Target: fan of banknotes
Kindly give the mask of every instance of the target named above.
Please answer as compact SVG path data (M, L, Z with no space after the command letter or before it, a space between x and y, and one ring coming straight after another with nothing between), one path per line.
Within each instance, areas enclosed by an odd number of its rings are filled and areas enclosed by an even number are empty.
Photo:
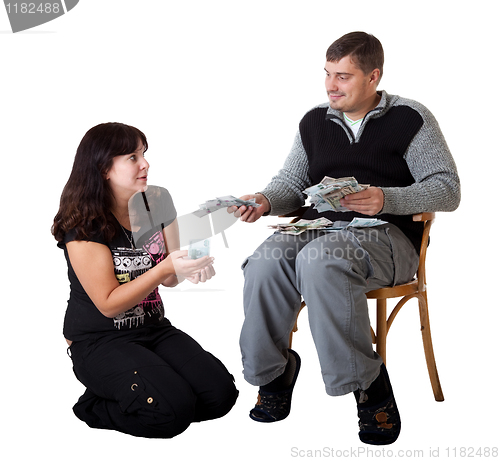
M386 223L388 222L375 218L366 218L354 217L349 223L339 226L335 226L333 222L323 217L313 220L302 219L294 223L283 223L267 226L274 229L283 234L297 235L310 230L321 230L327 232L333 232L352 227L375 227Z
M270 228L275 229L284 234L298 235L308 230L319 229L323 229L330 228L334 224L329 219L322 217L314 220L310 220L302 219L294 223L283 223L267 226Z
M303 190L310 198L311 203L318 212L331 211L352 211L340 205L340 199L347 195L365 190L370 186L368 185L358 184L358 181L353 177L338 178L338 179L325 176L320 183Z
M218 210L224 208L235 206L239 207L245 205L245 206L260 207L261 205L257 203L253 200L242 200L233 196L229 195L230 196L218 197L215 199L207 201L199 206L199 210L195 211L193 214L199 217L205 216Z

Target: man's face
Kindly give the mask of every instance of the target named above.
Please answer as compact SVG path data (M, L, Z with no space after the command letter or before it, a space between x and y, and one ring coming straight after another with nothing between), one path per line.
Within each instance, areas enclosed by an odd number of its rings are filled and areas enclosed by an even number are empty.
M342 112L354 119L362 118L372 107L376 91L377 82L380 74L378 68L367 75L353 63L349 55L336 62L326 62L325 67L326 74L325 83L326 90L329 98L329 103L331 108Z

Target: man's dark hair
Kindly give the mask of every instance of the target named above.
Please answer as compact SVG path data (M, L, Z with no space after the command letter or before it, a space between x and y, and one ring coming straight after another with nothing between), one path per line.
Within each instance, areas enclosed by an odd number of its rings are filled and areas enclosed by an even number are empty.
M337 62L349 55L357 67L367 74L377 68L380 70L380 75L379 80L381 79L383 71L384 57L383 47L378 39L372 35L364 32L351 32L336 40L328 49L326 55L327 62Z

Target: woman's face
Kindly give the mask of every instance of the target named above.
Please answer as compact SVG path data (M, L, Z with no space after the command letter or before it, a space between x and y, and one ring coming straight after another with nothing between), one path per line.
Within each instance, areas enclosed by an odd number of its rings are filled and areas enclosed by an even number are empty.
M138 147L133 153L122 155L114 156L112 166L105 177L109 182L115 198L122 198L127 200L135 193L147 190L147 178L149 165L144 156L144 146L140 141Z

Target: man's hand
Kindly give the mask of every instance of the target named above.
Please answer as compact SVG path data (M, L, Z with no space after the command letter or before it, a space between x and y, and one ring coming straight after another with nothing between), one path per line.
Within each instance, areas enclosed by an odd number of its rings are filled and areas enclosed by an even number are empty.
M253 200L257 203L262 205L259 207L245 206L235 207L237 206L228 207L227 209L228 213L234 213L234 216L238 218L242 221L251 223L256 221L266 212L270 211L271 207L269 202L266 197L261 194L257 194L253 195L245 195L239 198L245 200Z
M350 210L371 216L375 215L382 210L384 203L384 196L383 192L380 188L372 186L363 191L347 195L342 199L340 201L341 205L349 209Z

